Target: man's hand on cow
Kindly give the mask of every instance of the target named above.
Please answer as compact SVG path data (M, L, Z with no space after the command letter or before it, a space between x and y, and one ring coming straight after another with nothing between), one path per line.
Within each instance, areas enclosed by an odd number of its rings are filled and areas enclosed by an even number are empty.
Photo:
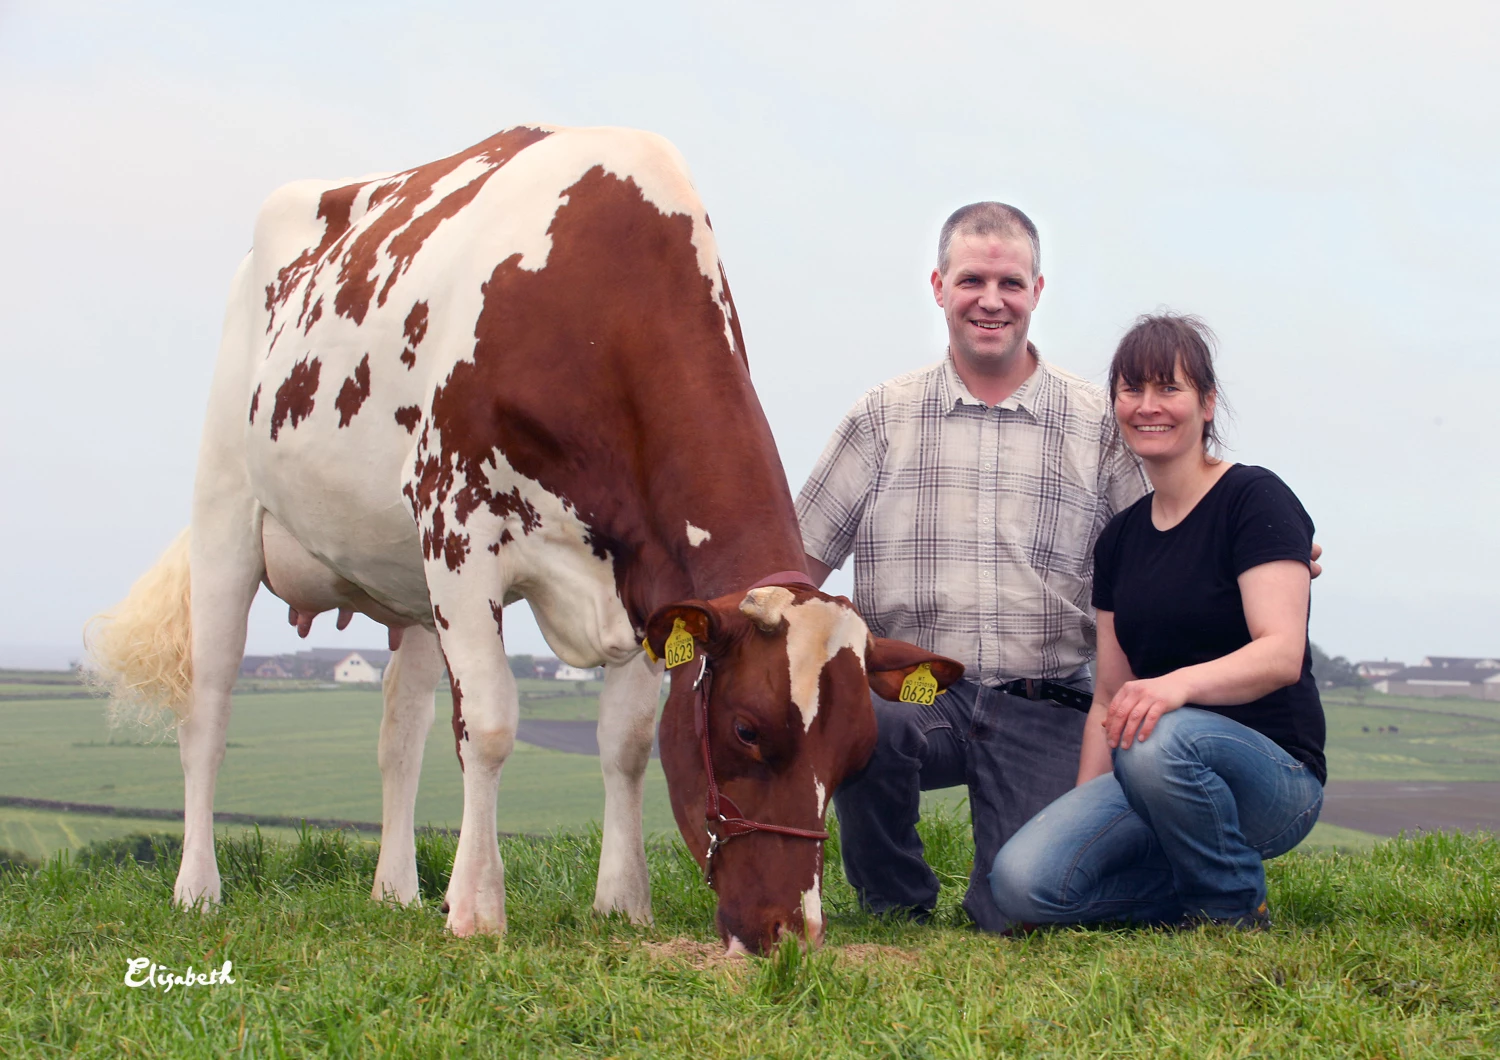
M1104 724L1108 746L1112 749L1130 747L1135 740L1145 741L1161 716L1184 705L1187 698L1186 691L1171 673L1159 678L1129 681L1122 685L1110 703Z
M1313 541L1309 561L1310 576L1314 579L1320 576L1323 570L1322 565L1318 562L1323 552L1322 547L1317 543Z

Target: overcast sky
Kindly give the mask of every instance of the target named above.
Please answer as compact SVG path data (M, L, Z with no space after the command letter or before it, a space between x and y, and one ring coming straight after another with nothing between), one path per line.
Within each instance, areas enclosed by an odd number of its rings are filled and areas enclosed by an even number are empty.
M0 665L67 660L87 616L117 600L188 520L193 464L227 290L262 198L289 179L351 176L427 162L518 122L630 125L663 133L683 151L712 216L745 331L752 371L795 491L839 418L866 387L940 357L945 333L927 285L938 225L958 204L989 197L1020 205L1040 226L1047 289L1033 321L1033 339L1051 361L1097 381L1134 315L1161 307L1202 314L1220 334L1234 458L1278 471L1314 516L1328 571L1314 587L1312 637L1331 652L1360 658L1499 653L1500 470L1500 5L1282 2L1238 6L1151 2L925 5L591 3L130 5L0 1L0 359L4 413L0 420ZM251 652L299 647L281 606L263 592L252 617ZM384 631L363 621L341 635L325 616L307 644L381 645ZM546 651L518 605L506 615L510 651Z

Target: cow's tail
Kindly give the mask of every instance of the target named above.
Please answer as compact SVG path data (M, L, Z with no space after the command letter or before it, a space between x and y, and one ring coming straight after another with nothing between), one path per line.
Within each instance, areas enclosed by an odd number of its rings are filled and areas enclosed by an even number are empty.
M90 661L86 677L97 692L108 696L110 722L134 721L146 724L185 721L191 709L192 663L189 544L190 530L185 529L160 557L156 564L137 580L124 600L111 610L92 617L85 629L84 639Z

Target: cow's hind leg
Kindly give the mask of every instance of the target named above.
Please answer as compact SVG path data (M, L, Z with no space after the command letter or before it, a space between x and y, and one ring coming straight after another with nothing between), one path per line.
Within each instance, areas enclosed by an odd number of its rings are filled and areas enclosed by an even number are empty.
M174 900L185 905L216 903L220 896L220 880L214 852L213 802L218 770L223 760L231 708L230 696L243 658L249 609L264 572L260 508L252 493L246 461L244 419L250 392L248 376L252 359L244 347L246 307L254 304L248 286L247 262L237 275L224 328L224 339L213 380L194 487L190 565L192 669L192 697L189 712L178 728L180 758L184 773L184 837L182 859L174 890Z
M627 662L607 668L597 730L605 790L603 839L594 907L598 913L624 912L636 923L651 921L650 883L643 838L643 779L649 760L661 682L660 668L649 663L642 653Z
M417 626L405 629L398 649L393 653L383 678L384 712L380 732L378 753L383 785L383 807L381 844L372 893L374 900L393 900L402 904L416 903L420 898L415 853L415 804L426 739L434 718L434 689L442 671L442 658L435 635Z
M519 708L517 688L505 655L498 619L499 606L483 596L474 599L466 586L432 593L441 646L450 670L453 697L455 742L463 771L464 807L459 841L446 898L447 925L454 934L503 933L506 927L504 873L498 846L496 804L501 769L514 747Z

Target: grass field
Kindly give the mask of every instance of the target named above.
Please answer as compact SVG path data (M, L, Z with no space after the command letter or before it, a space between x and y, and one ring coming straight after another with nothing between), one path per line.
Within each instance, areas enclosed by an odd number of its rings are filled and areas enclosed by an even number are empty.
M1065 930L1006 940L961 928L956 891L945 888L933 925L895 924L859 914L831 850L825 890L830 943L812 956L786 946L773 958L722 962L711 927L711 896L677 840L656 842L650 852L657 922L647 929L589 914L597 833L505 842L511 931L505 939L452 939L434 908L453 851L450 838L429 837L420 850L426 908L398 910L368 901L374 848L338 834L309 833L292 843L229 842L221 850L226 904L206 917L169 908L173 861L91 868L60 858L33 875L0 874L0 1053L9 1056L267 1056L894 1057L1492 1057L1500 1053L1500 846L1491 837L1438 835L1386 843L1366 855L1295 853L1270 864L1273 930L1254 936L1217 928L1177 934L1148 930ZM162 991L123 985L129 960L144 957L177 973L233 963L234 984ZM965 820L938 811L922 827L940 875L960 874L969 855Z
M379 690L259 681L238 695L216 801L218 810L263 815L379 821L380 780L375 758L381 708ZM0 672L0 710L0 794L73 802L153 808L181 807L182 780L175 744L130 730L110 732L98 700L51 698L80 691L71 674ZM1468 700L1426 700L1335 692L1326 697L1331 777L1336 780L1500 780L1500 704ZM602 786L597 759L519 744L502 777L499 816L501 830L521 833L584 827L602 815ZM0 846L39 856L142 828L161 829L163 823L0 807ZM418 822L455 828L461 816L461 779L452 749L447 692L438 695L437 718L429 736L418 800ZM521 681L522 717L566 721L594 720L599 684ZM660 766L653 761L647 774L646 818L648 833L674 830ZM1321 823L1307 842L1313 846L1368 850L1377 837ZM928 806L961 806L965 793L956 791L928 793Z

